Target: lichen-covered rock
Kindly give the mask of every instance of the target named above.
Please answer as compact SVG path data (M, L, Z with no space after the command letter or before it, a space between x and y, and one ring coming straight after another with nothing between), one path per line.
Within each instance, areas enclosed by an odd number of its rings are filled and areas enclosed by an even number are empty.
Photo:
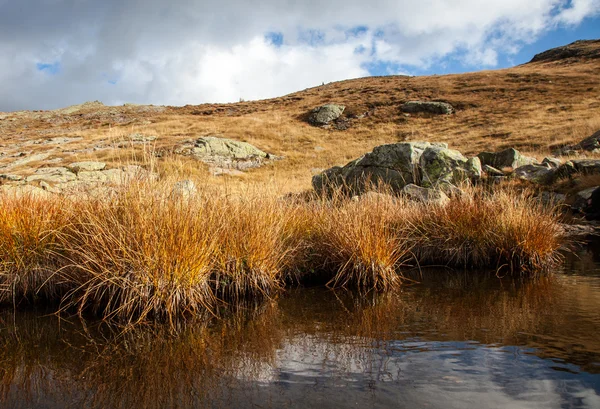
M519 167L513 171L514 176L520 179L542 184L551 182L554 174L555 170L546 165L535 165L532 164Z
M402 193L412 200L418 201L427 204L439 205L443 205L447 204L450 200L448 196L442 191L437 189L432 189L428 188L420 187L414 184L408 184L402 189Z
M519 151L513 148L509 148L499 152L481 152L476 156L480 159L483 166L487 165L499 169L507 168L509 167L514 169L529 164L535 164L537 161L533 158L522 155Z
M419 170L419 160L425 149L432 146L446 148L447 144L432 144L428 142L408 142L392 144L381 145L374 148L372 152L366 154L350 162L343 167L333 167L313 177L312 181L314 189L319 193L329 193L336 188L340 188L352 195L359 195L367 191L370 186L382 183L388 185L395 191L399 191L408 184L412 183L419 184L421 180L421 174Z
M331 104L326 104L312 110L309 115L308 122L312 125L317 126L321 126L326 125L335 120L339 118L345 109L345 105Z
M411 101L404 103L401 107L401 111L407 113L414 113L425 112L435 114L444 114L448 115L454 113L454 108L448 103L442 102L420 101Z
M441 183L459 184L468 181L475 181L481 178L482 169L480 160L477 157L468 159L458 151L441 147L433 146L425 149L420 159L420 167L422 174L422 179L421 186L426 187L433 187Z
M248 143L214 136L205 136L197 139L192 152L195 156L200 157L217 156L235 159L246 159L256 157L266 158L269 155L265 152Z

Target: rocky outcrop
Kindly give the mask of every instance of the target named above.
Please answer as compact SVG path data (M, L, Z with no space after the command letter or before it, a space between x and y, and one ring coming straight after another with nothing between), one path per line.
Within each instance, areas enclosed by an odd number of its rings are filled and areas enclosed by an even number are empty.
M597 153L600 152L600 129L598 131L574 145L570 145L564 146L556 151L555 154L560 155L570 155L577 154L582 151L591 152Z
M600 58L600 40L579 40L564 46L554 48L535 55L529 63L544 62L551 62L572 59L579 59L583 58L588 59L593 59Z
M326 170L314 176L312 180L313 187L317 192L330 194L333 189L340 189L352 195L358 195L379 184L384 184L390 187L394 192L400 192L407 184L414 184L418 186L432 187L442 184L455 184L467 181L477 181L481 176L481 168L478 158L467 159L459 152L448 148L445 143L413 142L407 142L377 146L373 151L362 156L341 167L337 166Z
M76 174L83 171L91 172L104 170L106 167L106 163L102 162L92 161L85 161L72 163L66 167L72 172Z
M532 164L538 162L533 158L522 155L519 151L513 148L509 148L499 152L482 152L477 155L481 162L482 166L488 165L497 169L510 168L517 168L521 166Z
M175 152L181 154L191 156L205 163L209 164L214 174L224 174L223 169L232 169L240 171L258 167L265 163L267 159L276 159L271 155L263 151L248 143L215 136L203 136L190 143L178 147Z
M308 117L308 121L311 125L318 126L322 126L327 125L331 122L339 118L342 114L345 108L345 105L330 104L326 104L312 110Z
M419 101L411 101L404 103L401 107L401 111L407 113L418 113L423 112L435 114L444 114L448 115L454 113L454 108L449 103L443 102Z

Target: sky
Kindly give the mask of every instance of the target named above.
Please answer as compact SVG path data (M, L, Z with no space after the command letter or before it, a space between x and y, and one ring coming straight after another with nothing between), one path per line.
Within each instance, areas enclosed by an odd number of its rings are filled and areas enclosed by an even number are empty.
M130 103L178 105L262 99L279 96L329 82L372 75L424 75L454 73L508 67L529 61L535 53L580 39L600 38L600 0L303 0L0 0L0 111L53 109L96 99L110 105Z

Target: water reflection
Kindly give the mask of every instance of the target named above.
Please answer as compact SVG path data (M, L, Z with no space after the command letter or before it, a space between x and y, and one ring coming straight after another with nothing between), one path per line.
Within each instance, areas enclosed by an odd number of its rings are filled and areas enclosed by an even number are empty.
M118 334L100 326L84 326L78 321L61 321L52 316L41 317L39 311L0 314L0 407L35 408L90 407L94 408L291 407L548 407L600 407L600 277L593 250L584 249L577 257L567 259L568 275L561 272L535 280L508 280L482 274L423 271L423 284L408 287L397 293L360 295L316 289L295 289L282 294L277 300L237 313L229 318L190 326L174 336L157 329Z

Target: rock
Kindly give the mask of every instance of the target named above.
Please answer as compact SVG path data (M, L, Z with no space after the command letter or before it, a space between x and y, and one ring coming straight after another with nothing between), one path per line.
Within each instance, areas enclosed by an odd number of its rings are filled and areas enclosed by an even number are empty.
M326 125L335 120L339 118L345 109L344 105L331 104L327 104L316 108L311 111L308 118L308 122L312 125L317 126L321 126Z
M245 170L261 166L268 159L279 159L261 150L246 142L235 141L230 139L212 136L206 136L197 139L193 145L183 145L176 149L176 153L192 156L201 161L210 165L215 168L228 169Z
M521 166L514 170L513 175L520 179L542 184L547 183L551 183L555 170L548 166L542 165L535 165L532 164L528 165Z
M544 191L540 193L539 199L544 205L551 206L555 206L560 204L564 204L564 203L566 199L566 195L553 192L545 191Z
M46 168L40 168L36 170L34 175L28 176L26 179L27 182L39 181L41 180L52 183L64 183L75 180L77 178L76 174L72 172L68 169L64 167L48 167Z
M533 164L537 162L534 158L524 156L517 150L513 148L509 148L499 152L481 152L476 156L480 159L483 166L488 165L497 169L501 169L509 167L514 169L524 165Z
M588 151L593 151L597 149L600 149L600 130L590 136L581 141L576 147L583 150Z
M100 171L105 169L106 165L104 162L90 161L83 161L79 162L71 163L68 167L69 170L77 174L83 171L93 172L94 171Z
M406 142L376 146L371 152L350 162L343 167L336 166L326 170L320 174L314 176L312 180L313 188L319 193L331 194L334 189L339 188L352 195L359 195L368 190L369 185L383 183L390 186L394 191L398 192L406 185L411 183L420 184L421 176L419 169L419 161L425 149L431 146L446 148L447 144L432 144L428 142Z
M411 199L427 204L432 204L441 206L447 204L450 200L446 194L440 190L420 187L416 185L412 184L408 184L402 189L402 193Z
M502 171L495 168L489 165L484 165L482 170L489 176L501 176L499 177L506 175Z
M60 189L55 188L50 185L46 182L45 181L41 181L39 185L42 189L51 193L60 193Z
M480 179L482 171L480 160L477 157L468 159L458 151L446 148L436 146L432 146L425 149L420 159L419 163L422 174L422 179L421 186L426 187L433 187L442 182L449 183L455 185L468 181L476 181Z
M451 114L454 112L454 108L450 104L443 102L417 101L410 101L405 103L401 107L401 111L407 113L411 113L426 112L434 114Z
M89 183L98 183L107 182L110 178L110 172L106 171L80 171L77 176L79 181Z
M593 192L599 187L597 186L591 187L578 192L575 195L575 199L573 203L572 208L576 211L582 211L588 206L588 201L591 197Z
M35 154L30 156L26 156L26 154L18 155L23 158L18 160L17 160L11 164L10 163L9 167L15 167L23 165L29 163L43 160L49 157L51 153L41 153L39 154Z
M175 199L181 199L186 200L193 196L197 193L197 189L195 183L190 180L183 180L175 183L172 189L170 194L170 198Z
M129 141L134 142L142 142L140 143L155 141L158 137L154 135L145 135L141 133L133 133L128 136Z
M545 157L542 161L542 165L546 165L553 169L558 169L561 165L562 164L561 160L556 158L550 157Z
M25 178L23 176L10 174L1 174L0 176L0 180L10 182L16 182L21 181Z
M48 192L41 188L31 185L4 185L0 187L0 193L3 194L19 196L29 196L37 198L46 198L52 195L52 193Z

